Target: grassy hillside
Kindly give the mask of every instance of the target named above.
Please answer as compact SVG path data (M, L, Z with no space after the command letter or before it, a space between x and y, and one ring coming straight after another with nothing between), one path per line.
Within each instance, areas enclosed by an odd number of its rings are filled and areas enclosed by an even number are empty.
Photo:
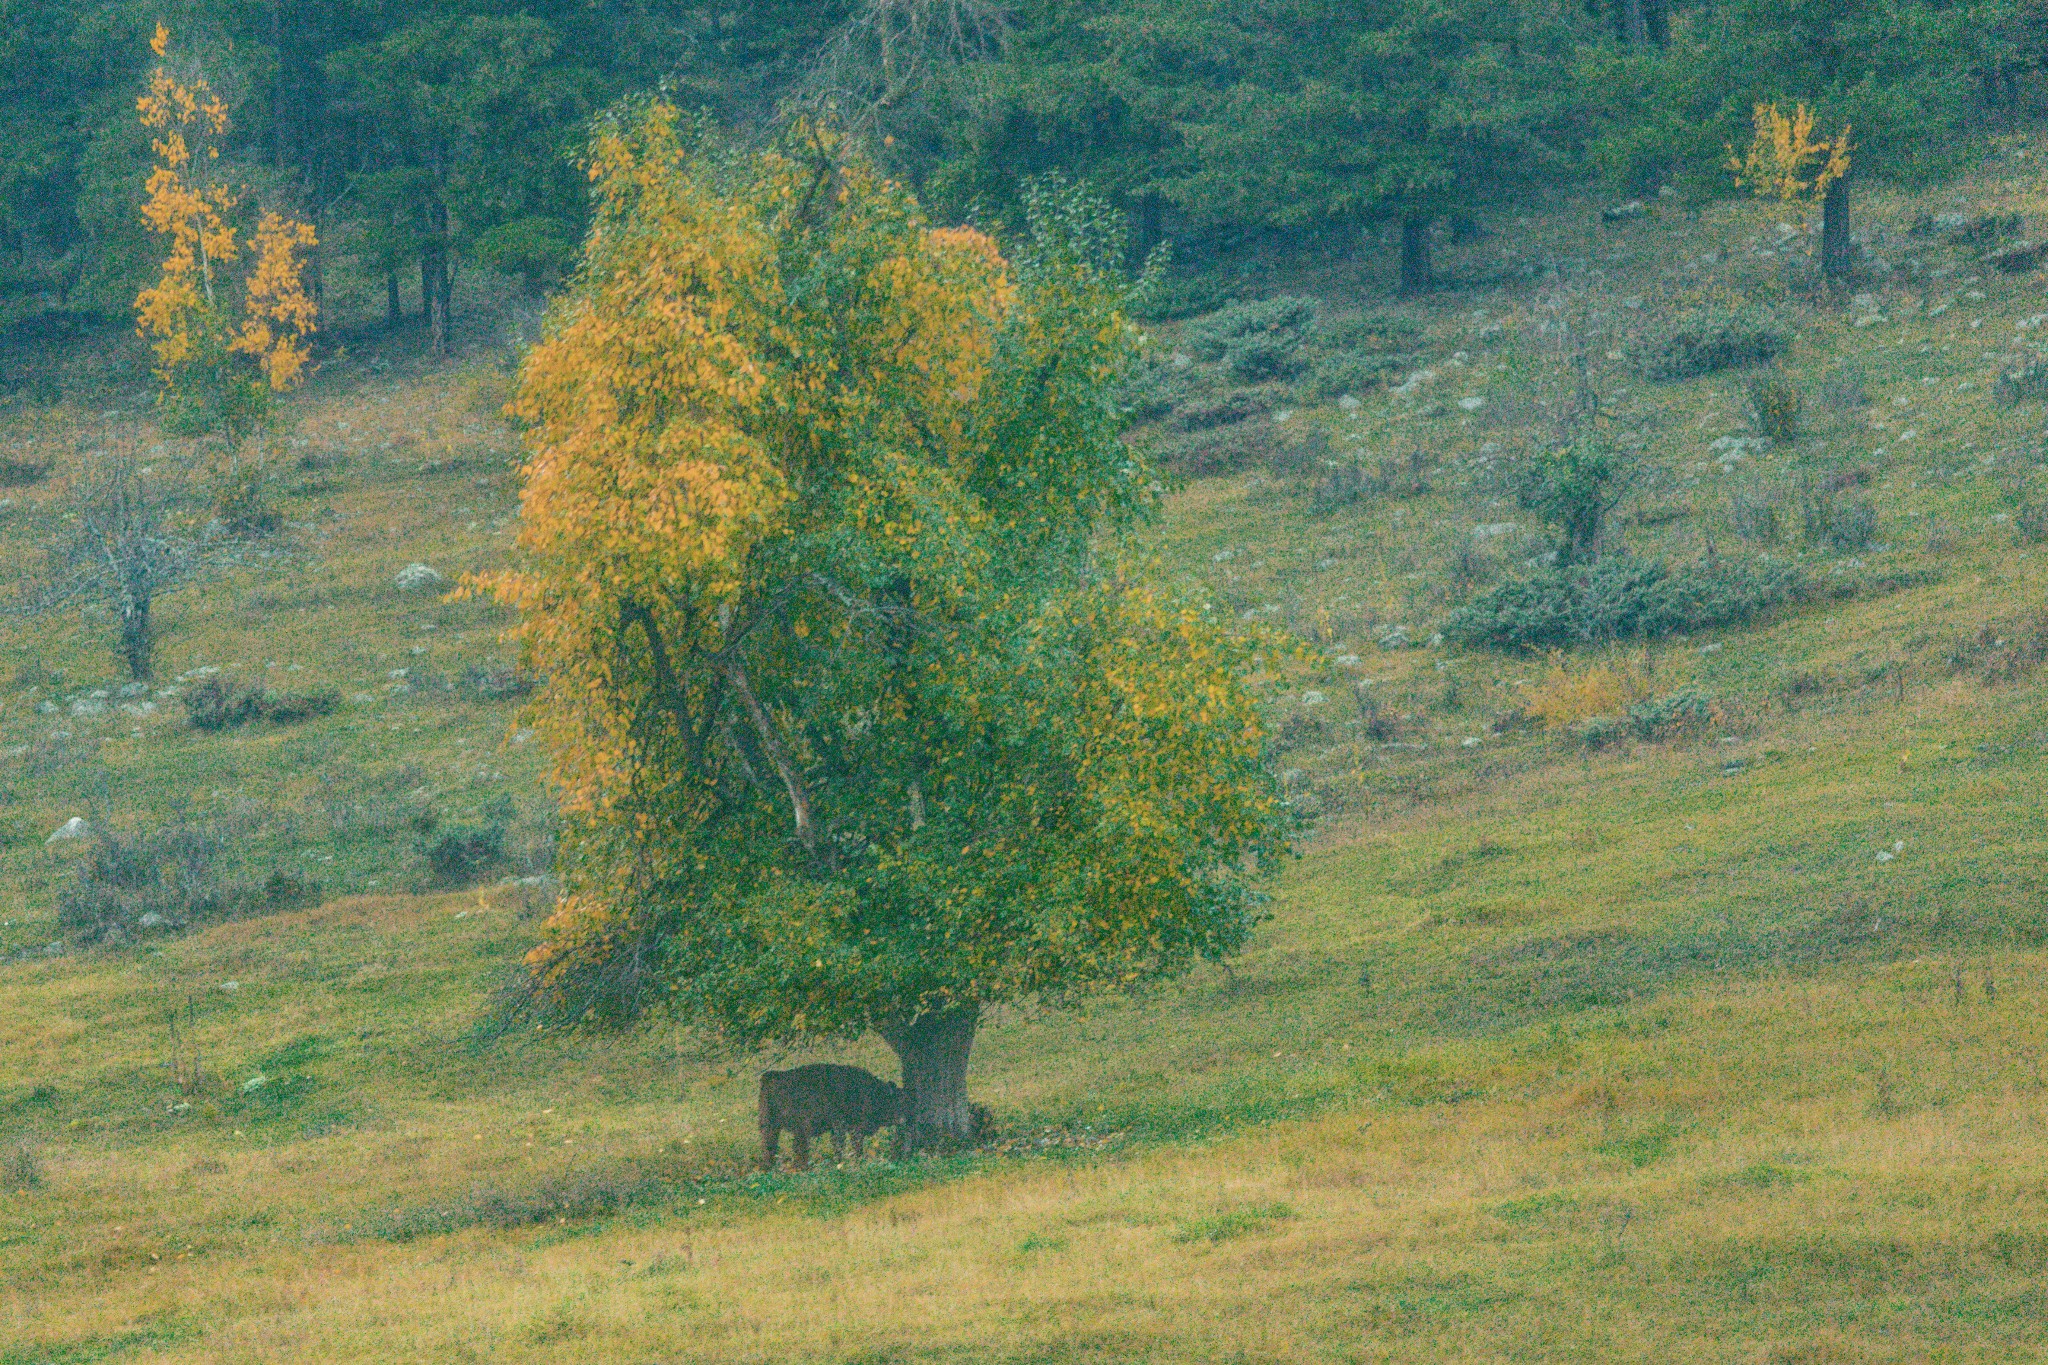
M1568 202L1441 253L1460 283L1418 304L1368 296L1342 263L1274 284L1322 299L1325 328L1371 316L1391 382L1351 396L1290 391L1211 448L1228 456L1170 498L1157 553L1217 608L1296 630L1322 660L1272 684L1279 763L1297 803L1320 817L1251 951L1231 969L1072 1013L1000 1010L977 1047L973 1084L999 1115L1002 1141L968 1158L765 1177L751 1171L753 1057L665 1026L610 1040L481 1030L491 992L532 936L548 842L538 756L518 741L495 613L395 586L411 562L454 574L504 561L515 511L501 350L431 369L365 338L293 403L289 555L224 575L169 605L155 712L122 713L106 622L57 617L0 622L0 960L0 1361L579 1360L829 1361L2036 1360L2048 1307L2048 1100L2043 563L2029 535L2044 455L2042 402L1997 399L1993 382L2031 343L2041 277L2002 274L1931 215L2042 211L2030 146L2004 144L1972 180L1920 199L1865 197L1874 271L1859 301L1808 292L1802 238L1746 204L1603 222L1594 203ZM1458 605L1540 565L1541 533L1498 470L1588 390L1643 472L1617 517L1635 555L1795 564L1807 587L1746 626L1546 657L1427 644ZM227 878L291 868L321 881L323 904L109 946L67 941L54 916L84 851L43 837L74 813L108 829L204 831ZM53 408L11 399L0 454L58 466L0 512L0 556L23 573L76 441L153 440L134 378L114 369ZM1804 435L1758 445L1739 370L1652 384L1643 366L1690 311L1763 307L1793 343L1779 367L1806 396ZM204 670L342 699L332 716L209 734L184 724L181 694ZM467 890L431 891L424 827L503 827L508 853ZM1832 478L1877 518L1857 546L1800 535L1801 500ZM1694 688L1711 710L1697 725L1640 730L1615 708L1630 686L1651 699ZM1781 534L1756 538L1757 504L1776 508ZM1165 324L1159 354L1189 345L1190 327ZM1185 451L1169 411L1148 438Z

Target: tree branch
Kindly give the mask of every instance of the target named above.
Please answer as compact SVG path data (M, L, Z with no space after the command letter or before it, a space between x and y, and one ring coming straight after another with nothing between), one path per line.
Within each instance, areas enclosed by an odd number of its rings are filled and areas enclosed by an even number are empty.
M818 851L817 831L810 801L802 779L770 716L754 694L747 680L743 666L735 655L724 660L721 665L725 678L746 709L765 757L776 770L786 787L791 805L797 838L808 852L815 856Z

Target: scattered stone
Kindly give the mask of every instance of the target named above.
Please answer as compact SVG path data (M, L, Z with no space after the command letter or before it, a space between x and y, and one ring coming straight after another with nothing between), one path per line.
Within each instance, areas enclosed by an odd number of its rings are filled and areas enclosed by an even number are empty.
M1409 633L1404 625L1396 624L1389 624L1379 627L1374 633L1374 640L1382 649L1391 650L1408 648L1412 642Z
M1647 210L1642 200L1631 200L1624 203L1608 207L1602 210L1601 215L1603 221L1610 222L1626 221L1642 217Z
M171 923L167 917L156 911L148 911L143 914L138 921L138 926L144 929L151 929L165 927Z
M82 816L73 816L46 838L46 845L61 842L86 838L92 833L91 828Z
M1474 527L1472 533L1473 538L1481 540L1509 535L1518 530L1519 524L1511 522L1481 524Z
M73 701L68 708L72 717L88 719L104 716L109 710L107 703L98 697L88 696Z
M1488 400L1483 396L1466 396L1459 399L1456 405L1462 410L1469 413L1479 411L1485 408Z
M1337 404L1338 408L1347 413L1355 413L1363 407L1361 400L1348 393L1338 397Z
M233 993L237 991L239 987L238 981L230 980L220 984L218 988L224 992Z
M442 573L423 563L412 563L400 570L394 579L395 586L401 591L410 592L428 591L437 588L446 581Z
M242 1093L247 1094L253 1093L265 1087L268 1083L268 1078L260 1073L249 1078L242 1083L240 1089Z
M1315 706L1324 704L1326 697L1322 691L1311 690L1304 693L1302 699L1303 706Z
M1405 396L1413 395L1422 387L1437 379L1437 372L1433 369L1424 368L1411 374L1404 382L1393 389L1394 394Z

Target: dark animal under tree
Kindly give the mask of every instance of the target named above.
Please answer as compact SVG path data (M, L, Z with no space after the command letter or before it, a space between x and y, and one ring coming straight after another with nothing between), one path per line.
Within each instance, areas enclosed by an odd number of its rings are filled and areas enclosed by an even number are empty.
M835 1159L842 1159L848 1151L857 1155L877 1131L901 1123L905 1110L903 1090L863 1069L839 1064L814 1064L783 1071L763 1072L759 1089L759 1116L765 1169L775 1169L783 1131L791 1133L793 1157L799 1170L809 1166L811 1140L829 1135ZM852 1140L842 1150L842 1139Z

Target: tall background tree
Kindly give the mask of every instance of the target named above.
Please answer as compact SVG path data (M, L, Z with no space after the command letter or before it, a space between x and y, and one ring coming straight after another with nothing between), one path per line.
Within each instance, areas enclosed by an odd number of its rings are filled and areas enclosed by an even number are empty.
M527 365L519 407L531 427L523 541L529 566L493 586L523 613L528 659L548 679L532 717L552 748L567 817L568 891L530 961L539 1007L570 1018L614 1018L665 1005L746 1042L880 1034L899 1055L919 1144L967 1134L966 1064L982 1009L1020 996L1060 1000L1170 974L1237 949L1259 916L1256 881L1284 837L1253 699L1239 680L1250 650L1201 608L1176 602L1118 549L1154 499L1152 476L1123 444L1111 387L1134 348L1114 216L1078 193L1028 193L1009 259L981 232L930 227L912 197L829 135L800 127L772 152L720 154L670 105L654 103L608 126L591 152L598 211L581 271Z
M1724 147L1745 142L1755 104L1808 105L1821 127L1855 126L1854 173L1835 187L1829 217L1845 223L1853 184L1939 175L1975 130L2047 108L2041 0L1026 0L997 7L980 0L731 0L707 6L539 1L511 9L470 0L315 0L212 6L120 0L0 0L0 324L56 313L118 316L152 269L130 196L149 149L127 113L142 41L162 17L204 58L236 127L222 150L241 175L318 233L307 282L316 300L336 269L370 277L386 318L420 319L431 344L449 345L459 270L490 266L544 285L560 278L588 219L586 188L567 162L591 114L632 91L664 86L676 104L761 133L788 107L829 101L879 134L887 167L949 216L1014 209L1021 180L1055 171L1094 185L1131 218L1136 257L1170 237L1188 260L1242 249L1347 250L1368 230L1399 241L1407 285L1428 283L1430 226L1541 188L1598 176L1633 194L1670 184L1696 198L1730 194Z

